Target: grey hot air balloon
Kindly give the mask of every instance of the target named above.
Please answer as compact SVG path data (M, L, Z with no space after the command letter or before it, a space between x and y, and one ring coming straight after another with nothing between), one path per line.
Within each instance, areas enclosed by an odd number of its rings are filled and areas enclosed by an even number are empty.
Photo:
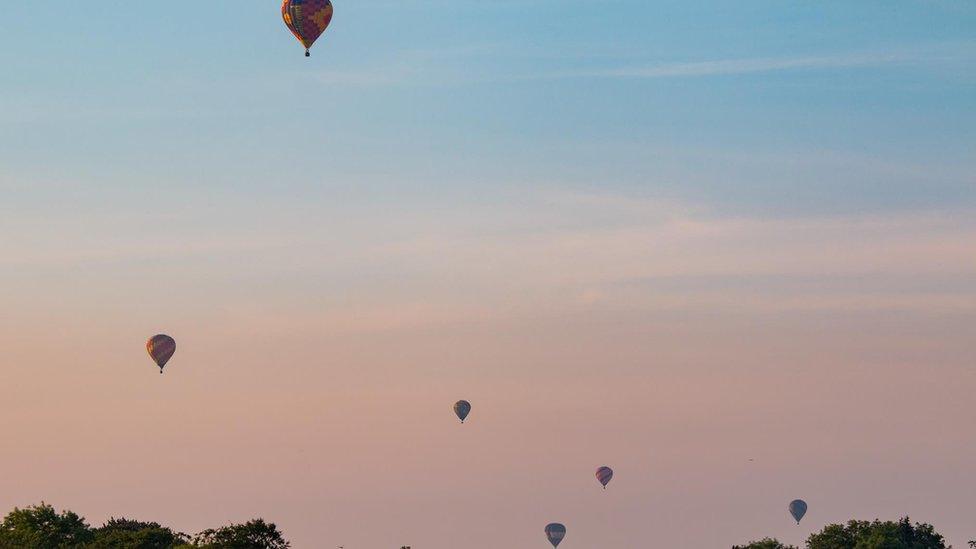
M459 400L454 406L454 410L457 416L463 424L469 414L471 410L471 404L464 400Z
M808 507L807 502L798 499L793 501L789 505L789 511L792 516L796 521L798 525L801 520L805 515L807 511Z
M610 467L604 466L599 468L596 472L596 477L605 489L611 480L613 476L613 471Z
M552 544L554 548L558 546L566 535L566 528L564 525L557 523L552 523L546 526L545 531L548 541Z

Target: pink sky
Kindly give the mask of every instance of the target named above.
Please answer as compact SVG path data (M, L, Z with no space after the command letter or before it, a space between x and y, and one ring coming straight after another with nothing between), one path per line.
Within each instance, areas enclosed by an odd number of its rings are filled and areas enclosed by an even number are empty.
M28 213L2 221L19 236L0 242L0 333L4 378L0 391L7 444L0 456L0 508L45 501L80 512L95 523L123 513L190 531L258 516L277 522L297 547L544 547L543 527L554 520L568 525L565 547L637 548L649 531L655 547L725 547L769 534L795 544L828 522L904 516L934 523L957 546L976 536L971 508L975 471L976 224L972 213L792 218L720 217L689 204L658 202L619 195L497 189L476 197L446 196L423 208L401 204L377 217L365 198L330 207L308 207L299 196L258 205L228 197L217 210L192 205L145 217L107 210L100 216L75 214L68 203L41 221ZM157 331L175 336L179 348L164 377L156 373L142 346ZM786 506L794 497L808 500L811 510L799 529L789 521ZM469 423L459 426L451 407L461 397L474 404ZM605 463L617 471L608 491L600 490L593 471Z

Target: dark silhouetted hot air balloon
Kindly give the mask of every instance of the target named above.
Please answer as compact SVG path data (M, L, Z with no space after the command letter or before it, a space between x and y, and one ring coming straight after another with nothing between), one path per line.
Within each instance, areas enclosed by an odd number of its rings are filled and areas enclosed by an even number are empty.
M469 414L471 410L471 404L464 400L459 400L454 406L454 410L457 416L463 424Z
M808 507L807 503L802 500L797 499L793 501L789 504L789 511L792 516L796 521L798 525L801 520L807 512Z
M564 525L556 523L552 523L546 526L545 531L548 540L554 547L558 547L558 546L566 535L566 529Z
M306 57L310 56L309 50L318 38L325 32L333 17L333 7L330 0L284 0L282 7L282 13L284 21L287 26L295 36L306 48Z
M147 350L150 356L160 368L161 375L164 367L174 354L176 350L176 342L172 337L160 334L154 336L147 341Z
M596 472L596 477L605 489L608 484L611 480L614 474L612 468L605 466L601 466Z

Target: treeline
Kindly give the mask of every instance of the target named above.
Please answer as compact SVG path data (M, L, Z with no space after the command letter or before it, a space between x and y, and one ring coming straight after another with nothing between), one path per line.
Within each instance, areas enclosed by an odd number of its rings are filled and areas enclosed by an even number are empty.
M953 549L945 543L944 537L936 532L932 525L921 523L913 523L906 517L898 521L861 521L853 520L845 524L837 524L829 525L819 532L811 535L806 541L805 549ZM767 538L760 541L755 541L745 545L736 545L731 549L799 549L798 547L784 544L776 539ZM970 541L968 545L971 549L976 549L976 541Z
M58 512L50 505L43 503L22 509L16 508L7 514L0 525L0 548L7 549L229 549L288 549L291 545L273 523L268 523L261 519L205 530L192 536L155 523L121 518L112 518L99 527L91 527L84 518L71 511Z
M50 505L43 503L22 509L16 508L5 516L0 527L0 548L9 549L290 549L290 544L276 526L261 519L205 530L194 535L185 534L153 522L114 518L97 527L90 526L84 518L70 511L57 511ZM907 517L897 521L851 521L845 524L830 525L806 539L805 549L952 549L930 524L912 523ZM735 546L731 549L801 549L770 538ZM970 541L969 548L976 549L976 541Z

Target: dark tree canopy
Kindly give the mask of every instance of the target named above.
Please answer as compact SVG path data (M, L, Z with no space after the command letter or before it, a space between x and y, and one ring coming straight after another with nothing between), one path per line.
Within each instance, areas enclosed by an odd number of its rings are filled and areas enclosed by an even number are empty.
M206 530L197 535L194 541L200 547L218 549L287 549L291 546L284 538L282 534L273 523L267 523L259 518L243 524L237 524L215 529Z
M290 545L276 525L260 519L202 531L193 538L155 522L145 522L123 518L112 518L99 528L91 528L82 517L70 511L59 512L44 502L38 505L10 511L0 524L0 549L290 549ZM949 549L943 537L929 524L911 522L907 517L897 521L851 521L845 524L830 525L807 539L805 549ZM772 538L765 538L745 545L735 545L731 549L799 549ZM969 549L976 549L976 541L969 541Z
M200 532L192 542L188 536L154 522L145 522L123 518L112 518L99 528L92 528L78 515L69 511L57 512L52 506L42 503L22 509L16 508L7 515L0 524L0 548L5 549L289 549L290 545L275 525L258 519L242 524L236 524Z
M85 546L95 538L93 532L83 519L73 512L65 511L58 513L53 507L43 503L22 509L16 508L6 515L0 527L0 547L10 547L38 549L54 549Z
M746 545L736 545L731 549L797 549L795 546L787 545L773 538L765 538L759 541L754 541Z
M187 543L190 539L184 534L175 532L154 522L142 522L123 518L119 519L113 518L94 531L94 541L90 547L102 549L169 549Z
M919 523L912 524L908 517L896 522L888 521L851 521L844 525L830 525L819 533L811 535L807 542L807 549L948 549L942 536L937 533L931 525Z

